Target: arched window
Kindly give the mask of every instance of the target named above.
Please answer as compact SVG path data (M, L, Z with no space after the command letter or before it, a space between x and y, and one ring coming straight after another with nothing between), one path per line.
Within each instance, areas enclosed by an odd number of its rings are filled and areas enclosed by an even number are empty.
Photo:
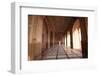
M70 44L70 32L67 32L67 46L69 49L71 45Z
M67 42L66 34L65 37L65 43L64 41L65 47L67 46L66 42Z
M81 49L81 34L80 23L78 19L77 19L74 24L73 27L72 32L73 30L73 48L76 49Z

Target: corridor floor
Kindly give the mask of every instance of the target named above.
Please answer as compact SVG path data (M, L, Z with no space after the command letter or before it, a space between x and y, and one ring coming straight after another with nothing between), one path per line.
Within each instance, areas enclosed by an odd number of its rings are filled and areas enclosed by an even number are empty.
M54 59L64 59L77 58L82 58L82 54L81 50L77 50L68 48L66 48L62 45L57 45L54 47L50 48L47 50L46 51L44 55L42 57L43 60Z

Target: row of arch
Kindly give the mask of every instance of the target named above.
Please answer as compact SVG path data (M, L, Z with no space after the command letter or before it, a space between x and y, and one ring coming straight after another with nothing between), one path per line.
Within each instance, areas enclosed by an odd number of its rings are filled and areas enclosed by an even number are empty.
M72 26L69 27L72 27L68 29L65 33L65 38L64 36L65 40L65 47L73 49L78 49L82 51L83 58L87 58L88 56L88 30L87 29L88 25L87 21L88 23L87 19L88 21L87 17L81 17L83 18L79 18L75 19L75 20Z
M72 31L73 39L72 37L73 42L72 40L73 44L73 49L81 49L81 32L79 20L76 20L73 26ZM71 35L70 37L70 31L67 31L65 35L65 47L70 48L71 48L71 37L70 39Z

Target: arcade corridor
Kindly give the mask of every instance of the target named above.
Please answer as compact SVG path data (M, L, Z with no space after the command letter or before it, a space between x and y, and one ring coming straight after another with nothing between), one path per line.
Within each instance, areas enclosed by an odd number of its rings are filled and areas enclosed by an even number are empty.
M54 16L37 16L29 15L28 18L28 60L42 60L59 59L77 59L88 58L88 18L86 17L76 17Z

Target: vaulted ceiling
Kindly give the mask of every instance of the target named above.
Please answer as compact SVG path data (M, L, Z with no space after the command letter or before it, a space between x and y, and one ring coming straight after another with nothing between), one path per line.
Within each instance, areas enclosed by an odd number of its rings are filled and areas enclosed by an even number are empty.
M65 29L66 31L68 27L71 26L71 25L75 18L74 17L70 17L56 16L47 16L46 18L49 24L49 27L50 25L52 29L53 28L55 32L65 32Z

